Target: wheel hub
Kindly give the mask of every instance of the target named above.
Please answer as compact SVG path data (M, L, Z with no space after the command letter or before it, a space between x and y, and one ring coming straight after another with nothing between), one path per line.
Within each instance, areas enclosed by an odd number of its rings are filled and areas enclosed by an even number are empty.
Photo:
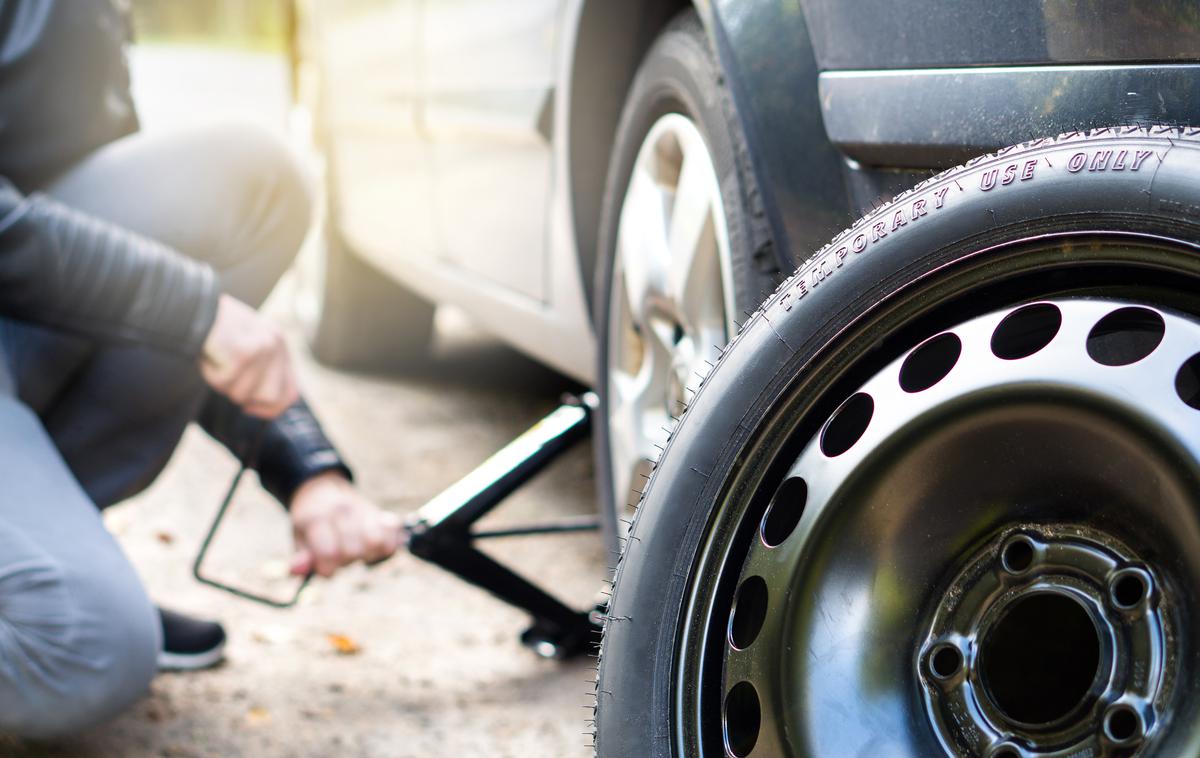
M1195 676L1193 599L1200 582L1199 464L1200 325L1188 316L1115 300L1077 299L1038 303L978 317L925 341L875 375L836 410L790 466L764 512L734 588L722 658L722 723L727 756L858 754L866 750L903 755L962 754L1001 758L1127 755L1147 750L1175 723L1194 723L1195 708L1175 684Z
M1164 663L1177 655L1153 576L1125 546L1110 536L1069 525L1036 525L1009 531L982 548L951 583L938 605L917 664L928 714L945 743L967 753L1012 758L1050 749L1070 755L1102 754L1105 749L1136 747L1157 721L1164 680Z

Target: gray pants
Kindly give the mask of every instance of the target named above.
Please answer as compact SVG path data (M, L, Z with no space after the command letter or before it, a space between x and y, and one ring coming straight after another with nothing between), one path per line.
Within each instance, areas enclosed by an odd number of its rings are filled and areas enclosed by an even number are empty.
M159 474L206 393L193 361L136 345L106 345L25 323L0 318L0 732L37 739L75 732L111 718L142 696L155 672L161 632L156 612L131 565L101 523L100 510L143 489ZM289 154L273 138L250 127L208 127L175 134L134 135L101 148L44 189L66 204L139 232L213 265L226 292L254 305L261 303L298 250L309 222L308 191Z

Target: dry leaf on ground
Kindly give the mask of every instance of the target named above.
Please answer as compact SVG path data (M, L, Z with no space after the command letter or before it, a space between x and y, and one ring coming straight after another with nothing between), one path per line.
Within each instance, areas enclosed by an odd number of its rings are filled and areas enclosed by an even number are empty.
M354 655L361 652L361 647L356 641L349 637L344 635L331 633L326 635L327 640L337 654L342 655Z

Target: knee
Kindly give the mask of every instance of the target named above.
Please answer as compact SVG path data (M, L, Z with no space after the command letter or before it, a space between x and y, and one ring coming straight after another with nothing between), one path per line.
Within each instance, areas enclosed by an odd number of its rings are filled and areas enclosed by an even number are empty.
M204 136L208 151L220 165L218 169L226 189L221 201L235 227L229 235L232 244L223 245L216 255L208 258L218 271L226 291L244 301L257 305L263 300L300 250L312 221L312 197L308 178L292 151L277 137L261 127L245 125L228 125L214 128Z
M251 215L249 222L259 225L259 232L267 237L266 247L282 250L290 258L298 251L311 224L313 203L310 180L293 151L275 135L264 128L253 125L229 125L217 139L224 144L221 151L230 162L242 195L241 205L243 212Z
M311 183L296 154L277 136L258 126L247 129L244 138L246 143L245 148L255 159L247 164L255 166L254 179L258 193L278 214L281 228L286 228L291 234L289 247L295 250L299 248L311 223L313 203Z
M0 732L25 738L44 739L73 734L112 719L144 694L155 672L161 632L157 614L139 584L120 576L80 576L50 560L26 560L22 566L0 569Z

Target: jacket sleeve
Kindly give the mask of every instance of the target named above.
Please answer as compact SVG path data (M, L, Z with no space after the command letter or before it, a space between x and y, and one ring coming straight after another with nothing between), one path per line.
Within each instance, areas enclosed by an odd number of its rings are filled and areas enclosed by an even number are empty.
M39 194L24 196L8 181L0 177L0 314L101 339L139 342L190 355L198 355L214 319L219 289L213 269L150 239L75 210Z
M262 486L284 506L289 508L294 492L308 479L321 473L335 471L353 481L352 473L327 437L312 411L302 398L277 417L269 421L249 416L228 399L211 391L197 420L203 429L228 449L245 465L256 470Z

